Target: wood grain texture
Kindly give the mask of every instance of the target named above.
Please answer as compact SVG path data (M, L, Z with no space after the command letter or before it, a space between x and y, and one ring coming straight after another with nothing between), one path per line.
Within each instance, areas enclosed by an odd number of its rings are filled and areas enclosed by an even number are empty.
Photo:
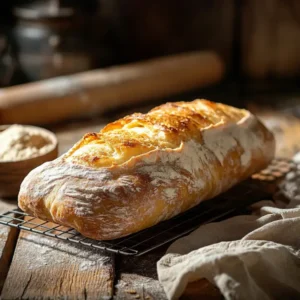
M152 300L157 300L155 299L163 300L167 299L164 291L157 279L156 262L162 257L166 250L166 246L162 248L157 250L139 257L120 257L120 260L118 262L116 271L117 277L115 288L115 294L114 299L119 300L131 299Z
M4 284L9 268L14 252L15 245L18 237L18 230L13 228L8 227L0 224L0 295ZM0 213L3 213L9 210L16 208L16 201L10 200L12 201L5 201L4 199L0 200Z
M70 244L62 241L22 231L19 237L12 263L2 291L2 299L108 299L112 297L113 292L114 270L114 257L92 249L83 246Z
M242 18L241 31L241 64L245 74L255 78L266 78L270 76L292 76L300 73L300 59L299 55L300 47L300 3L296 0L247 0L241 2L241 14Z
M204 1L194 0L185 1L159 0L146 1L132 0L122 1L118 0L116 1L103 2L107 16L112 21L122 49L122 56L131 60L141 59L153 56L157 56L163 53L167 54L188 51L198 49L211 49L217 51L229 66L231 54L233 39L234 13L234 0L223 1L217 0Z

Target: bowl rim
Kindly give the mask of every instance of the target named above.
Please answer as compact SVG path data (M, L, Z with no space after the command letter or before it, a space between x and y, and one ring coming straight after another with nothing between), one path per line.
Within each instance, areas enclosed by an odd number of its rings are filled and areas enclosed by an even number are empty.
M0 125L0 132L1 132L13 125L18 125L26 127L31 127L29 128L37 129L43 132L48 136L50 137L52 143L51 144L52 146L50 150L45 153L44 154L35 156L30 158L18 160L2 161L0 159L0 164L3 165L8 164L6 165L17 163L28 162L33 161L37 159L41 158L48 155L52 152L56 150L58 150L58 140L54 132L52 132L49 130L42 127L30 125L23 124L19 124L15 123L17 124L6 124Z

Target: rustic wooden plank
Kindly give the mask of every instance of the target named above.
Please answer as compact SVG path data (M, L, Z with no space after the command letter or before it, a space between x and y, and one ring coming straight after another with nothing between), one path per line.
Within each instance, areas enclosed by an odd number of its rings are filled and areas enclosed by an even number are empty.
M275 76L288 76L299 75L300 69L300 59L299 55L300 45L300 3L296 0L247 0L240 1L241 9L240 14L242 19L240 28L241 44L241 65L245 74L257 78L267 78L271 75Z
M60 298L65 299L108 299L112 297L113 293L114 271L114 259L113 255L104 254L103 252L83 246L69 243L29 232L22 231L19 237L12 263L2 291L2 299L56 299Z
M165 253L166 249L165 247L162 248L140 257L121 257L117 260L117 264L116 273L118 277L116 281L116 290L114 299L132 299L151 300L158 299L162 300L167 299L164 291L157 279L156 263L162 256Z
M0 224L0 295L4 284L6 277L8 273L9 267L13 256L14 250L18 235L18 230L13 228L8 227ZM0 199L0 213L3 213L16 207L16 201L5 201L4 199Z

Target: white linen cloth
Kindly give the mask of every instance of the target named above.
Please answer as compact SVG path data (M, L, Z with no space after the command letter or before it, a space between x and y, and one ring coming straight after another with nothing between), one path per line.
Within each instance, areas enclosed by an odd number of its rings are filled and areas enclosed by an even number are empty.
M285 184L289 195L295 195L290 203L285 205L281 202L262 201L254 205L252 215L239 216L220 222L213 223L202 226L189 235L178 240L169 247L167 254L160 259L157 264L158 277L169 299L178 299L185 289L188 283L205 278L219 288L225 299L255 299L259 300L276 299L300 299L300 192L298 195L297 182L292 181Z

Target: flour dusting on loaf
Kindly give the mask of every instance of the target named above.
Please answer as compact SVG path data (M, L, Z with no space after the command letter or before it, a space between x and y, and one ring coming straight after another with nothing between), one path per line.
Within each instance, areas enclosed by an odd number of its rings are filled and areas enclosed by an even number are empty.
M241 164L246 167L251 161L252 151L255 149L260 149L264 147L264 140L259 131L249 130L255 120L253 115L249 113L236 124L219 124L219 126L210 131L206 129L203 133L203 139L205 147L208 147L215 155L218 159L222 165L227 156L228 152L230 151L239 145L243 148L243 153L240 158Z
M19 196L19 206L25 211L40 218L75 228L84 235L91 238L102 240L118 238L157 224L223 192L266 166L274 156L275 147L273 135L248 111L205 100L196 100L192 102L168 103L158 107L145 114L134 114L109 124L98 133L88 133L64 155L33 170L26 178L22 184Z

